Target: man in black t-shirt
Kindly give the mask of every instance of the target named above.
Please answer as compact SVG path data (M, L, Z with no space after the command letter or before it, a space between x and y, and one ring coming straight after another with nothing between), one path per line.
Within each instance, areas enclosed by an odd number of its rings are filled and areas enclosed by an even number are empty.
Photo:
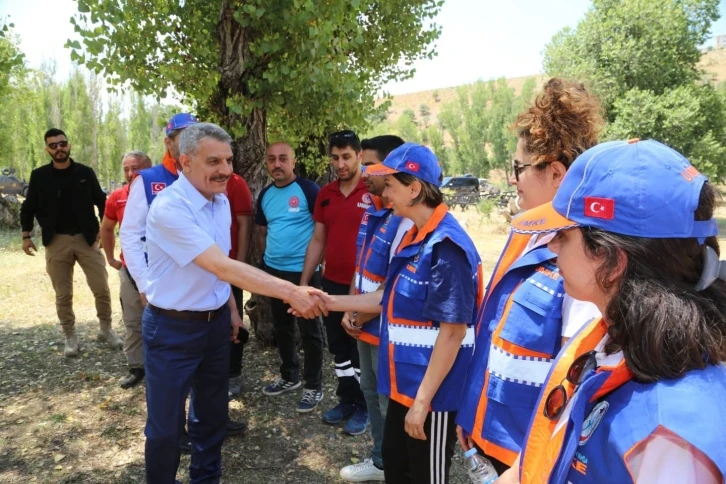
M45 148L51 159L51 163L37 168L31 173L27 196L21 207L22 247L26 254L33 256L36 249L30 234L33 228L33 218L37 219L42 231L42 242L45 247L46 270L51 279L56 296L56 308L58 317L66 339L64 353L68 357L78 356L79 350L74 328L75 318L72 305L73 293L73 272L76 260L81 267L94 297L100 328L97 339L109 343L114 349L121 349L123 344L111 327L111 300L105 261L98 244L100 221L103 216L106 198L92 169L70 159L71 146L64 132L58 129L49 129L45 135ZM94 205L98 210L98 215L94 210Z

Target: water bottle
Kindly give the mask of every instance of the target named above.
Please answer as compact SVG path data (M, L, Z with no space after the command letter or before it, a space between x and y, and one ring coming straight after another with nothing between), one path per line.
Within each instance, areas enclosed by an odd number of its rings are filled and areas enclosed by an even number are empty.
M463 454L469 462L470 468L468 471L468 475L472 483L473 484L491 484L499 477L491 462L486 458L478 454L476 448L471 448Z

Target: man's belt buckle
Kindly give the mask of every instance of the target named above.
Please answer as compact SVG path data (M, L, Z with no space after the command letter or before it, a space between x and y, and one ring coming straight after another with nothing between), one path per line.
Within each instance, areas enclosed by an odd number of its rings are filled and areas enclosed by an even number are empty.
M212 316L214 312L215 311L208 311L208 318L207 322L211 322Z

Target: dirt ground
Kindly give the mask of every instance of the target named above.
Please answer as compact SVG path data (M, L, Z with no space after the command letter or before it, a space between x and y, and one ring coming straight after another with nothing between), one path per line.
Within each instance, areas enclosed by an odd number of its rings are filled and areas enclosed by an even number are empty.
M63 342L56 320L53 291L44 269L43 251L33 258L24 255L20 249L19 233L0 233L0 483L132 483L144 481L144 456L145 391L143 386L124 391L117 384L126 371L124 355L95 342L96 324L93 300L79 268L76 272L74 304L82 349L80 358L67 359L62 356ZM261 394L262 385L276 377L278 364L276 349L260 347L253 337L245 350L244 369L246 392L229 406L232 418L249 420L250 427L246 436L228 439L223 450L223 483L337 483L340 467L368 457L370 434L352 438L341 433L343 428L322 424L321 409L305 416L293 412L299 393L273 398ZM454 212L475 241L484 262L485 273L490 273L506 238L507 229L502 219L485 220L473 210ZM335 381L332 361L326 353L324 399L320 407L324 409L334 404ZM467 483L462 454L458 450L453 463L453 483ZM178 478L188 483L189 457L183 457ZM117 331L123 333L119 304L114 302L114 319ZM118 295L118 275L110 273L111 292Z

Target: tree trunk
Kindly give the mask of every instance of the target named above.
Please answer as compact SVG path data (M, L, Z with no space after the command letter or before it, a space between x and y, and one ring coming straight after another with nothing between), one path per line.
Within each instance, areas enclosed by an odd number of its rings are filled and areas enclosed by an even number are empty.
M267 182L268 178L264 163L264 158L267 145L266 112L263 108L255 108L247 115L235 113L228 108L227 100L234 97L245 96L249 94L246 84L245 64L249 53L248 31L233 19L234 2L225 0L222 4L217 28L220 46L219 80L217 89L211 99L208 107L216 119L229 131L234 127L244 126L246 130L244 134L233 141L234 161L234 170L244 178L248 185L255 201ZM262 344L271 344L274 339L271 310L268 298L253 294L245 307L256 337ZM248 259L253 265L261 260L256 227L254 225Z

